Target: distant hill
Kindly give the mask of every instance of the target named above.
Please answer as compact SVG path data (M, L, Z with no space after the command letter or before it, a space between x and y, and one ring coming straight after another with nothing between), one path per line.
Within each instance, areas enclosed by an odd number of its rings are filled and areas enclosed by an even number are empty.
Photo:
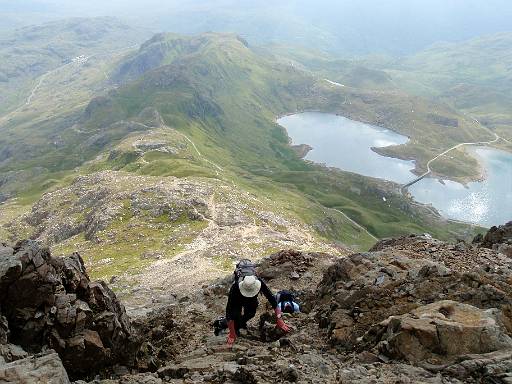
M6 110L9 106L19 101L21 94L26 92L27 88L33 85L36 78L51 70L70 62L76 57L81 55L88 56L102 54L128 47L141 42L148 36L147 32L139 28L134 28L115 19L106 17L102 18L77 18L51 22L37 26L24 27L11 33L0 36L0 95L0 111Z
M512 138L512 95L510 91L512 87L512 33L501 33L474 39L459 43L440 43L416 54L383 66L399 86L408 91L424 96L437 98L476 117L483 123L494 129L505 137Z
M440 75L448 75L455 81L462 81L477 84L493 85L498 88L509 89L512 85L512 33L502 33L494 35L481 37L464 42L454 43L438 43L416 54L405 59L401 64L407 70L418 71Z
M399 55L414 53L438 41L460 41L486 34L509 30L512 17L512 7L509 0L495 0L486 2L479 0L389 0L385 1L365 0L286 0L270 2L266 0L179 0L111 1L95 0L71 2L67 0L53 0L49 1L29 0L20 1L0 0L0 18L28 24L39 23L53 17L115 15L132 24L142 25L155 30L190 34L210 31L233 32L242 35L254 44L280 43L309 48L314 48L345 56L355 54L384 53Z

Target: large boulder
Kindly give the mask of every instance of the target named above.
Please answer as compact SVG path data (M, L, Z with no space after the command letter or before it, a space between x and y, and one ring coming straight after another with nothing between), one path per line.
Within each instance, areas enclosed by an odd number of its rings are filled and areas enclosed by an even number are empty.
M379 347L380 351L391 358L408 361L415 363L427 360L431 363L443 364L460 356L471 354L479 354L488 353L500 350L512 349L512 338L507 334L502 322L503 314L496 309L482 310L473 306L448 300L444 300L427 305L419 307L404 315L390 317L378 325L371 333L371 338L376 334L380 337Z
M22 383L31 384L35 383L56 384L70 384L68 376L58 355L54 352L48 353L29 357L9 363L4 365L0 365L0 383Z
M444 243L427 236L409 236L380 241L367 253L354 254L338 260L325 272L313 298L312 311L332 346L347 356L356 356L339 372L342 382L374 382L378 378L384 382L423 382L427 383L492 382L501 383L512 382L510 355L512 348L512 260L497 251L463 243L452 244ZM381 362L393 364L393 368L385 369ZM393 371L400 366L404 368L400 374Z
M393 241L393 245L377 246L378 251L360 254L355 254L337 261L325 273L314 298L316 315L321 327L326 328L332 345L344 350L352 350L358 346L358 338L364 335L373 325L381 322L392 316L402 315L410 312L421 306L443 300L451 300L471 305L483 309L498 308L503 314L504 318L503 322L509 332L512 332L512 260L500 257L498 253L486 250L479 259L476 253L474 260L457 260L458 250L449 251L448 246L435 242L428 246L422 242L419 250L415 251L407 247L407 239ZM418 239L411 237L410 242L417 247ZM440 261L439 254L445 254L446 263ZM472 270L467 272L468 265L472 265Z
M24 241L11 248L4 244L0 245L0 302L2 313L8 323L8 333L0 329L0 336L32 353L37 353L46 345L57 351L69 373L73 375L89 374L105 366L120 363L128 365L134 364L136 352L139 344L124 308L115 295L104 282L92 282L87 275L82 258L77 253L65 258L53 258L48 249L40 247L35 241Z

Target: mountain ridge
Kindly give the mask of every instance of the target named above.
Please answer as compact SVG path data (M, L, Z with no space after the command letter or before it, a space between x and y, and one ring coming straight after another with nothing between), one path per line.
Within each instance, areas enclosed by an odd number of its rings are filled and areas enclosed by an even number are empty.
M105 239L83 238L85 224L96 217L75 207L77 195L89 199L79 190L70 196L66 191L84 180L98 180L98 188L126 195L131 188L127 182L125 190L112 191L108 180L144 180L153 185L155 178L191 178L193 186L206 181L213 190L218 190L218 184L231 185L234 191L244 191L268 202L273 213L299 225L292 225L299 243L311 235L315 240L309 244L324 242L327 249L368 248L374 238L400 233L433 231L440 236L466 236L477 229L445 220L430 208L418 205L401 195L396 184L304 162L291 147L286 132L274 120L280 114L303 110L319 110L343 114L355 119L372 123L385 122L398 131L408 128L412 114L402 115L404 95L337 87L310 73L275 60L254 50L235 34L210 34L198 36L159 35L125 58L117 58L106 63L110 76L101 79L99 90L87 104L62 112L58 119L19 121L25 116L23 112L1 129L7 133L3 138L12 148L0 165L0 171L7 175L1 190L19 198L3 204L6 214L1 224L7 236L52 239L41 235L45 228L67 228L68 235L51 242L54 250L65 250L74 244L88 255L95 255L93 272L106 279L120 273L122 282L133 278L133 269L127 268L127 260L148 267L156 260L144 258L144 251L128 252L126 260L111 261L114 249L122 245ZM170 237L175 225L171 222L155 223L155 218L133 210L130 202L115 201L110 206L127 206L115 214L104 229L108 233L120 235L131 220L144 232L157 225L163 237ZM255 245L263 254L275 240L281 245L285 226L272 228L274 234L268 237L270 245ZM413 118L428 122L429 105L418 99L419 105ZM202 227L195 231L182 230L188 244L201 238L207 231ZM157 241L149 253L166 254L166 243ZM224 266L232 263L235 257L234 253L219 255ZM130 74L118 86L108 81L121 73ZM126 230L125 245L136 242L136 233ZM252 215L256 222L257 231L267 231L267 225ZM43 100L36 98L34 108L43 108ZM80 70L89 73L95 66L81 66ZM475 127L468 126L468 134L479 134ZM25 170L38 166L36 176ZM112 172L112 177L102 177L102 172ZM147 60L154 64L140 66ZM18 211L18 220L11 215Z

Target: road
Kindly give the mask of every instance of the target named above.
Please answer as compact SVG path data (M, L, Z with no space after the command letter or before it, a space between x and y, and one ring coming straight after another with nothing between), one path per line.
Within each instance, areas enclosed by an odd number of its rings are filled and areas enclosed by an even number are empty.
M495 143L500 140L503 140L509 143L511 142L501 137L494 132L488 131L494 134L495 139L490 141L470 142L459 143L444 151L428 161L426 165L427 171L413 180L405 184L401 188L403 193L405 189L419 181L428 175L432 172L430 165L439 158L445 155L451 151L466 145L489 145ZM477 120L473 118L474 121L480 124Z

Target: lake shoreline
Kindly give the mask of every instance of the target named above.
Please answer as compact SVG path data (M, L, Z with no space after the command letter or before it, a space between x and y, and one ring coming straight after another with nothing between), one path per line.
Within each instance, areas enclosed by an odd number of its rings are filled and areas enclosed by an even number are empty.
M452 181L466 186L472 182L481 182L487 179L487 174L485 169L482 165L481 160L477 155L472 156L478 161L479 167L476 171L476 176L462 177L438 174L433 171L425 177L427 178ZM354 120L335 112L328 112L321 110L299 110L295 112L289 112L275 117L274 122L284 129L288 138L288 143L290 147L293 147L292 140L286 128L279 124L277 120L290 116L306 113L319 113L338 116L354 122L366 124L386 130L401 136L407 137L409 141L410 137L390 128L360 121ZM419 168L418 159L414 157L399 156L389 154L384 151L378 150L387 147L370 147L371 150L381 156L387 158L414 162L414 167L411 171L411 181L423 174L427 170ZM481 147L486 147L504 151L508 153L508 151L492 146L478 145ZM302 160L308 155L305 152L304 156L299 156ZM297 145L305 145L310 146L309 143L294 144ZM468 145L469 148L474 146Z
M331 117L335 118L331 124L343 126L348 125L351 129L345 133L357 141L369 141L365 148L365 152L359 155L359 163L364 164L368 158L375 163L389 164L382 166L382 172L366 172L356 167L348 167L327 161L329 166L345 171L359 174L365 176L393 182L400 185L414 178L414 174L410 171L416 168L416 162L412 159L403 160L392 156L382 156L375 148L380 145L385 146L401 145L407 143L411 138L387 128L353 120L339 114L317 111L308 111L304 112L291 112L278 117L275 121L285 132L288 138L288 145L304 160L308 160L320 164L325 163L324 159L320 159L325 148L317 143L295 137L291 132L292 127L285 122L291 116L303 115L312 120L308 123L308 128L323 124L320 120ZM347 140L339 138L327 141L333 143L343 143ZM356 131L358 126L365 127L362 131ZM349 153L351 148L344 148L344 153ZM331 130L326 133L333 135L335 131ZM391 175L402 175L398 178ZM293 120L288 120L293 124Z

